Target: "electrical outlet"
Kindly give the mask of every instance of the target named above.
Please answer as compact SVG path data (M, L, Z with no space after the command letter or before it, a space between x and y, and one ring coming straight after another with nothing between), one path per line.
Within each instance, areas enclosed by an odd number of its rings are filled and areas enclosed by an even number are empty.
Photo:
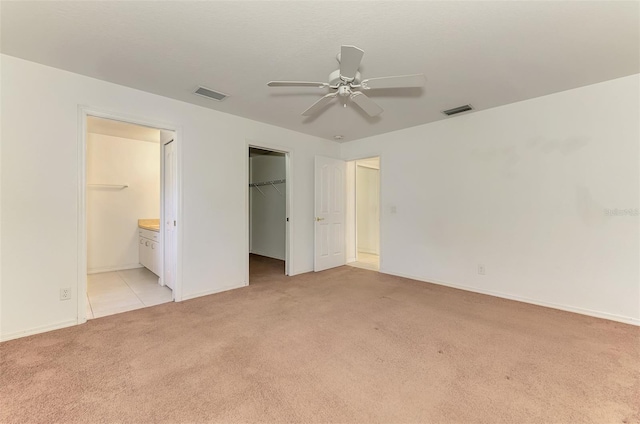
M482 264L478 264L478 274L481 275L485 275L486 273L485 266Z
M60 300L67 300L71 299L71 296L72 292L71 288L62 288L64 289L60 289Z

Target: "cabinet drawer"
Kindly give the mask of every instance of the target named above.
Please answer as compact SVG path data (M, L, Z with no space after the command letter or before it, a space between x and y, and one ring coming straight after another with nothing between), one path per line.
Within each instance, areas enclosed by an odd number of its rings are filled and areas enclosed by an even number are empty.
M154 231L139 228L139 236L147 238L151 240L158 241L159 241L159 233Z

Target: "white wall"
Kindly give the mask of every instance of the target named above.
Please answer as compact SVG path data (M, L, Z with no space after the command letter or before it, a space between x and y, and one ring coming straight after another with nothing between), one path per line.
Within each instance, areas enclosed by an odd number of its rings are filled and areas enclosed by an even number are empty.
M347 160L380 154L384 169L381 175L381 255L384 272L455 286L628 322L640 323L639 216L606 216L605 209L639 209L639 115L639 76L635 75L602 83L343 144L342 155ZM486 275L477 274L478 263L486 267Z
M78 136L79 104L143 119L173 123L180 129L183 209L182 221L179 226L183 236L183 297L187 298L245 285L248 247L247 216L247 140L293 148L292 176L294 203L291 225L294 235L292 250L292 274L310 271L313 267L313 179L314 155L339 157L339 147L336 143L208 109L7 56L2 54L2 103L1 224L2 228L1 321L0 337L6 339L30 333L74 324L77 319L76 289L78 281ZM74 301L59 301L59 288L73 287Z
M286 190L285 184L277 184L277 189L270 185L260 187L262 194L255 188L250 188L251 222L251 253L278 259L285 260L286 239ZM250 158L250 183L286 179L286 169L285 156L261 155Z
M160 219L160 144L151 142L89 133L87 140L87 184L128 184L129 188L119 189L91 186L87 190L87 267L89 273L109 271L139 267L138 229L137 224L138 219Z
M380 213L379 208L380 204L379 193L379 170L365 166L357 165L356 169L357 237L357 251L372 254L379 254L379 219Z

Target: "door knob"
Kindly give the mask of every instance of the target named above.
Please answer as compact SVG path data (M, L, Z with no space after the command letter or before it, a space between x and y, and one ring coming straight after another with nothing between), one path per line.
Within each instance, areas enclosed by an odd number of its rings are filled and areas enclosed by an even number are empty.
M318 222L321 221L322 221L326 218L316 217L316 221Z

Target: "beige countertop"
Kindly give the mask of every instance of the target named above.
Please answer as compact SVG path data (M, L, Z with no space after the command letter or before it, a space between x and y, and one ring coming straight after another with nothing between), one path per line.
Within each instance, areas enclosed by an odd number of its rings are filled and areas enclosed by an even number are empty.
M144 229L159 232L160 226L160 224L159 219L139 219L138 222L138 227Z

